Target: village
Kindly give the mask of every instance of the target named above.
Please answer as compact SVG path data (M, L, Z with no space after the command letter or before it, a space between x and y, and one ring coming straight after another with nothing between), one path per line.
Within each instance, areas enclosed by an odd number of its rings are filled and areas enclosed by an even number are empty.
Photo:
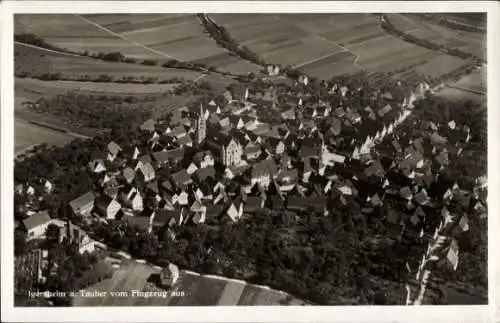
M175 240L175 228L186 224L217 226L231 225L264 210L284 212L298 218L312 212L329 218L332 209L357 204L362 216L381 218L386 228L386 236L395 241L433 241L442 236L438 245L428 250L428 256L454 270L459 264L459 249L454 237L469 230L469 217L486 218L486 177L477 178L475 188L463 187L458 182L439 175L466 151L471 136L469 127L451 120L443 124L412 118L413 104L433 90L423 82L413 89L398 84L391 90L362 94L370 100L354 105L364 88L353 88L340 84L325 84L324 97L307 92L308 76L302 76L292 85L269 83L265 91L247 84L227 90L223 96L174 110L167 118L160 120L149 119L138 128L143 139L130 146L121 146L114 141L108 142L106 149L92 155L86 170L94 180L94 189L68 202L72 216L82 220L83 226L76 225L70 219L62 220L40 207L44 199L52 193L54 184L42 177L27 183L17 183L15 194L24 202L20 207L25 217L16 225L24 230L26 241L44 240L49 226L60 228L59 242L68 241L77 244L79 253L95 253L103 246L102 240L81 227L95 223L122 223L153 235L166 233ZM406 262L408 272L417 276L406 285L412 290L419 288L426 262L421 261L422 254L415 254ZM43 261L48 251L39 251L41 255L34 274L33 285L42 280ZM276 67L269 66L269 75L275 74Z

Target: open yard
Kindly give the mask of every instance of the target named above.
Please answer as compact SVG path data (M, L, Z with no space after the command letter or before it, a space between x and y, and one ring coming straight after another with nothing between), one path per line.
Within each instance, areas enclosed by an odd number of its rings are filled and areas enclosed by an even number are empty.
M128 291L130 296L132 290L137 290L149 292L167 292L151 283L151 276L159 273L160 269L147 264L142 264L132 260L125 260L112 277L84 290L88 291L108 291L108 295L104 297L93 297L93 298L78 296L73 299L73 306L195 306L236 305L304 305L304 303L286 294L237 281L213 276L201 276L191 272L181 271L179 280L172 291L183 292L185 296L177 296L171 293L166 297L154 296L148 298L139 296L133 297L110 296L110 291Z
M143 59L155 59L163 62L173 59L184 61L204 62L224 70L239 73L244 73L260 70L259 66L229 55L226 50L218 46L204 31L194 14L112 14L108 15L45 15L37 17L30 15L16 15L15 28L16 33L33 33L44 38L47 42L57 46L79 52L87 51L92 53L103 52L114 52L118 51L127 56ZM51 22L58 21L57 25Z

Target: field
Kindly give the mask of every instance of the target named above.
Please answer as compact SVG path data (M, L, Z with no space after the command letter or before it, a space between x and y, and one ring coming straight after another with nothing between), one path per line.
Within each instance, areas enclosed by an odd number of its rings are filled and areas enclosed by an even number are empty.
M90 93L121 94L150 94L167 92L176 86L176 84L132 84L110 83L89 82L69 81L45 81L27 78L22 81L27 87L41 88L42 87L47 88L50 92L52 88L56 91L62 89L65 91L77 91Z
M114 52L118 51L127 56L143 59L156 59L162 62L172 59L205 63L223 70L238 73L245 73L259 70L260 67L230 55L226 50L220 47L205 33L203 28L193 14L113 14L109 15L45 15L41 16L23 15L16 16L15 27L16 33L33 33L44 38L47 42L59 47L79 52L87 51L92 53L103 52ZM55 20L58 24L52 24Z
M183 78L187 80L194 80L202 74L195 71L165 68L158 66L147 66L139 64L132 64L117 62L108 62L90 58L61 53L54 53L38 48L20 44L15 44L15 73L25 73L29 76L38 76L45 73L60 73L63 78L78 79L84 77L96 78L103 74L108 75L115 79L119 79L123 77L132 77L140 79L142 77L155 77L159 80L174 78Z
M191 272L181 271L179 280L173 290L183 292L184 296L169 295L165 297L125 297L111 296L91 298L78 296L73 299L73 306L203 306L226 305L304 305L304 303L286 294L238 281L230 280L213 276L200 276ZM166 291L157 287L151 282L151 276L159 273L161 269L146 264L142 264L132 260L125 260L112 278L103 281L85 290L88 291L128 291L130 296L132 290L136 290L152 292L164 292Z
M484 103L486 104L487 97L486 93L487 89L486 79L487 80L486 72L486 68L484 65L483 67L474 71L470 74L463 77L457 81L448 84L442 89L437 93L438 96L445 97L451 100L471 100L475 102Z
M427 40L433 43L445 46L444 47L458 49L470 53L481 58L486 58L486 36L485 34L460 31L455 31L449 28L428 22L424 21L415 15L401 14L388 14L387 17L394 26L399 29L410 33L416 37Z
M220 24L224 25L235 39L255 52L267 61L294 65L303 69L310 74L317 77L326 79L336 75L356 72L361 69L377 72L389 72L401 69L417 64L416 71L424 75L435 77L448 72L464 64L463 60L417 46L385 33L381 28L375 16L370 14L303 14L299 15L291 14L269 15L245 14L214 14L214 19Z
M41 144L46 142L58 146L63 146L74 139L75 137L65 133L47 128L35 125L19 118L15 118L14 123L14 131L15 135L14 146L14 151L16 155L22 153L35 145Z

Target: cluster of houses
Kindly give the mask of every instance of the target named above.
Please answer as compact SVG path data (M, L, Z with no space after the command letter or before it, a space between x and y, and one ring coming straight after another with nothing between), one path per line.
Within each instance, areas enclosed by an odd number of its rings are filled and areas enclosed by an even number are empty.
M88 192L69 202L73 213L84 218L105 221L123 221L152 233L188 223L220 223L235 222L264 208L279 212L292 212L299 216L304 212L315 212L328 216L333 208L355 202L364 214L381 217L387 225L388 235L396 239L424 237L439 223L435 218L445 218L451 212L461 220L450 230L459 233L468 230L468 216L486 216L485 181L479 178L474 192L463 190L456 183L439 175L452 159L459 157L470 138L470 130L451 121L445 126L413 120L402 122L410 116L413 102L426 88L421 85L418 90L394 94L389 92L373 94L373 100L384 100L378 108L349 106L348 99L361 90L335 85L327 92L340 100L334 102L327 97L319 99L307 93L297 93L293 88L281 93L271 86L266 89L242 89L240 93L227 91L219 102L211 101L191 108L185 107L173 111L167 121L148 120L139 128L148 139L126 148L111 140L104 150L92 156L88 169L94 176L98 189ZM41 211L23 221L29 239L42 237L48 224L54 223L81 245L81 249L91 248L85 234ZM276 111L283 118L279 125L267 119L270 111ZM24 194L34 194L29 187L24 189ZM309 81L301 79L302 89ZM49 182L45 192L52 190ZM450 251L449 262L454 262Z

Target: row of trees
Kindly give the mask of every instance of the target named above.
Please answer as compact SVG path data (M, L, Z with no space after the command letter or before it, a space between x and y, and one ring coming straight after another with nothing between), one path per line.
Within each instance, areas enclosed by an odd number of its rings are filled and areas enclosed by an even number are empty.
M485 28L483 27L484 23L479 23L476 25L472 25L471 23L467 23L454 20L453 21L453 17L449 17L449 15L435 14L419 14L418 17L419 18L432 23L438 24L444 27L456 30L464 31L466 32L485 33ZM474 22L477 23L477 20L485 20L485 18L481 19L473 19ZM480 15L486 17L486 13L477 13ZM466 18L470 18L470 13L467 13L468 17Z
M119 78L106 74L102 74L98 76L92 77L88 75L82 75L74 77L69 77L65 76L60 73L48 73L38 74L32 75L27 72L19 72L14 75L17 77L23 78L28 77L48 81L64 80L67 81L92 82L99 83L111 83L134 84L165 84L182 83L187 81L182 77L176 77L165 79L159 79L158 77L148 76L137 77L129 76L124 76Z
M266 63L261 59L254 53L246 47L241 45L235 40L231 36L224 26L216 24L208 15L204 14L197 14L198 19L203 23L205 29L216 42L222 47L226 49L232 53L244 59L261 66L266 66Z

